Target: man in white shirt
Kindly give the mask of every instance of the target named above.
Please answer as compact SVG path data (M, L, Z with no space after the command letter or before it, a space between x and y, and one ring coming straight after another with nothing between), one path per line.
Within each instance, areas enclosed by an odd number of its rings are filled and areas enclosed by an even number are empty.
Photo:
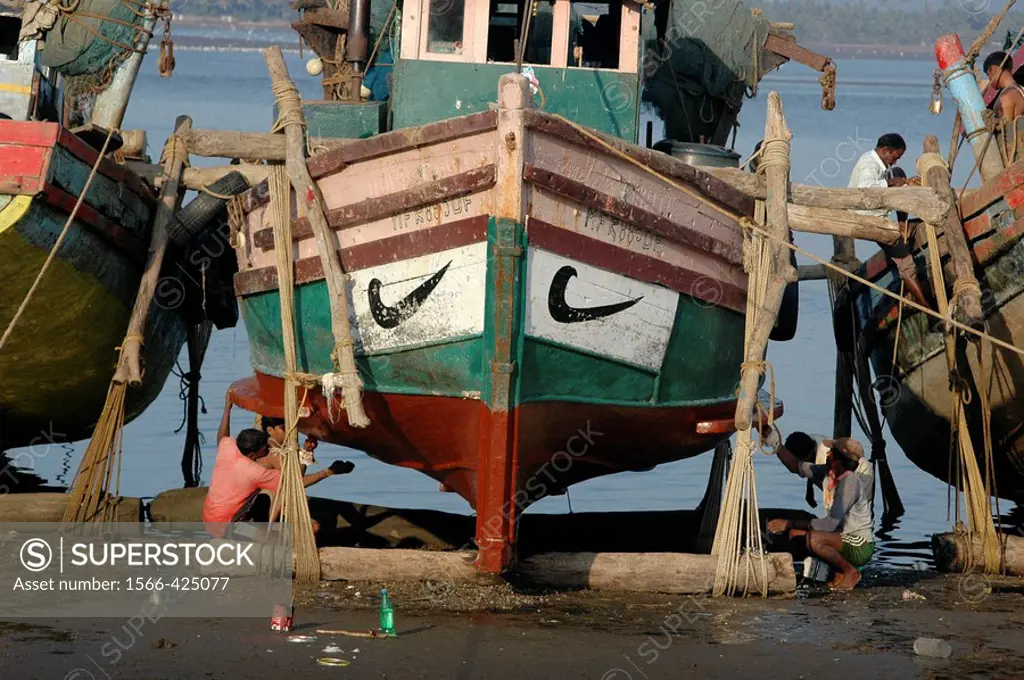
M907 179L904 173L895 165L906 151L906 143L898 133L888 133L879 138L874 149L862 155L855 166L848 184L848 188L877 188L896 187L921 184L919 178ZM930 304L917 279L916 270L911 250L908 244L909 236L906 218L901 214L901 239L891 246L881 246L884 253L895 264L906 289L919 304L926 306ZM890 211L885 209L855 211L862 214L887 218Z

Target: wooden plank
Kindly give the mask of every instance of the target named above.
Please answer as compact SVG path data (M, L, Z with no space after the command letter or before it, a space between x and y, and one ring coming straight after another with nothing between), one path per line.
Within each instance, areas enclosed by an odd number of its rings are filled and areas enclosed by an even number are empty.
M478 216L418 231L401 234L351 247L341 248L340 253L341 260L347 271L353 272L406 259L430 254L479 242L486 239L487 216ZM234 280L236 293L243 296L277 289L277 275L273 265L251 269L237 273ZM295 280L296 285L320 280L324 277L318 256L312 255L298 259L296 263Z
M801 46L792 38L788 39L770 32L767 37L763 49L805 65L821 73L832 60L828 57L816 53Z
M997 177L992 181L986 183L981 187L966 194L961 198L960 211L964 218L972 217L1000 198L1024 184L1024 159L1008 167Z
M525 180L550 191L628 222L642 227L670 239L719 257L729 263L738 263L742 261L742 253L740 248L658 215L654 214L606 194L599 193L581 183L531 165L526 165L524 171Z
M147 257L148 247L136 234L122 227L100 213L92 206L83 202L76 214L75 221L85 226L119 251L123 253L135 264L143 264ZM78 199L55 185L46 184L43 189L42 200L48 205L52 206L64 215L70 215Z
M490 165L398 192L364 200L353 204L329 210L327 214L327 222L333 230L343 229L358 224L389 217L492 187L495 183L495 165ZM272 229L263 229L253 233L253 242L258 247L266 249L273 247ZM293 220L292 234L298 240L307 238L313 234L307 219Z
M345 169L349 164L406 150L437 144L495 129L497 122L497 115L494 110L482 112L413 128L396 130L360 140L354 140L340 148L316 155L308 161L309 172L315 180Z
M654 151L626 143L621 140L590 131L593 135L619 152L637 161L644 167L685 184L702 196L713 205L719 205L744 216L752 216L754 203L753 199L718 178L659 151ZM607 148L561 119L534 109L528 109L523 112L527 128L546 133L575 145L598 151L604 155L609 153ZM652 179L657 179L656 174L651 174Z
M0 186L4 187L3 193L10 194L34 195L43 188L48 172L48 166L53 147L48 147L31 145L19 146L0 144Z
M116 162L108 154L100 163L98 172L117 183L125 185L128 189L137 195L145 202L152 206L156 205L156 197L152 190L142 179L122 165ZM74 156L91 168L96 162L99 152L67 129L61 128L57 142Z

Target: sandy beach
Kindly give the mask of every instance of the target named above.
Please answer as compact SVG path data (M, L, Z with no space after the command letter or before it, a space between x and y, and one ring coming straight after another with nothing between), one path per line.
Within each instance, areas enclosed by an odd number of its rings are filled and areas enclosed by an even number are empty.
M380 583L329 583L298 593L293 633L316 637L308 642L290 642L287 634L272 633L267 619L169 619L129 622L116 619L0 622L0 672L4 678L51 680L277 677L418 678L591 678L603 680L634 680L664 678L814 678L826 673L829 678L1017 678L1024 663L1024 588L1019 581L891 570L870 572L856 591L844 594L800 591L795 598L767 600L666 596L618 596L594 592L562 593L522 593L505 586L480 588L442 584L395 584L389 587L395 602L398 639L375 640L316 633L321 629L363 631L376 627ZM913 644L921 636L947 640L953 651L949 660L915 656ZM322 667L316 662L320 656L347 660L348 666ZM331 644L342 651L323 652Z

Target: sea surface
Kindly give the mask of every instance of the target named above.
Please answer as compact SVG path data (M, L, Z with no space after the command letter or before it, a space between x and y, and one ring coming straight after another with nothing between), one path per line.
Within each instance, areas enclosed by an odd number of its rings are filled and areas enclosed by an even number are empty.
M763 135L766 94L779 91L792 134L792 181L844 187L857 159L882 133L901 132L909 146L903 165L911 177L926 134L938 135L944 151L948 148L954 117L950 100L939 117L929 114L933 64L929 62L852 60L838 62L837 106L832 112L821 110L817 73L793 63L762 81L758 95L744 104L736 148L745 158ZM267 132L273 122L273 101L265 63L258 51L217 52L180 50L172 79L158 78L154 59L145 62L123 127L147 129L151 156L156 159L177 115L190 114L196 127ZM788 343L771 343L768 357L774 366L777 394L786 404L780 424L784 435L796 429L827 434L832 428L835 355L826 282L803 282L800 288L800 317L797 337ZM567 512L684 509L696 507L704 493L712 457L710 453L641 473L623 473L573 486L567 495L543 499L527 512L562 513ZM175 431L182 424L183 406L178 378L171 376L159 398L144 414L125 428L120 492L125 495L147 497L182 485L180 463L184 433ZM358 502L469 513L469 505L455 494L439 492L437 482L415 471L385 465L358 451L321 444L316 457L324 466L339 457L355 462L355 473L320 483L310 493ZM931 560L927 541L932 533L949 529L946 485L914 467L887 436L890 465L907 513L892 527L880 528L878 561L905 568ZM208 483L215 456L215 434L228 385L251 373L246 335L241 323L237 328L214 332L202 371L201 389L207 412L199 420L206 442L203 448L203 484ZM755 465L760 506L805 508L805 482L787 472L774 457L758 456ZM69 446L38 447L16 460L52 482L70 484L86 442ZM287 64L305 99L322 98L318 80L308 76L298 52L286 52ZM823 258L831 256L831 237L799 234L797 244ZM233 431L252 425L252 414L235 409ZM962 185L970 172L965 153L954 174L955 184ZM858 254L863 260L875 251L872 244L858 243ZM196 166L217 163L198 158ZM877 497L876 514L881 515L881 497ZM187 371L187 355L183 352L181 363Z

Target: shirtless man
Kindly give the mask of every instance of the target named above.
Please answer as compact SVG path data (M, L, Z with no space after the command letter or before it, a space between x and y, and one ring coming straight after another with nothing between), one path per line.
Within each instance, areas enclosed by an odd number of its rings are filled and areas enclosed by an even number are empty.
M1012 59L1004 52L998 51L988 56L984 63L983 70L988 79L989 87L998 92L997 96L991 105L997 116L1004 125L1002 138L1004 162L1012 163L1024 156L1024 127L1019 123L1024 115L1024 88L1014 80Z

